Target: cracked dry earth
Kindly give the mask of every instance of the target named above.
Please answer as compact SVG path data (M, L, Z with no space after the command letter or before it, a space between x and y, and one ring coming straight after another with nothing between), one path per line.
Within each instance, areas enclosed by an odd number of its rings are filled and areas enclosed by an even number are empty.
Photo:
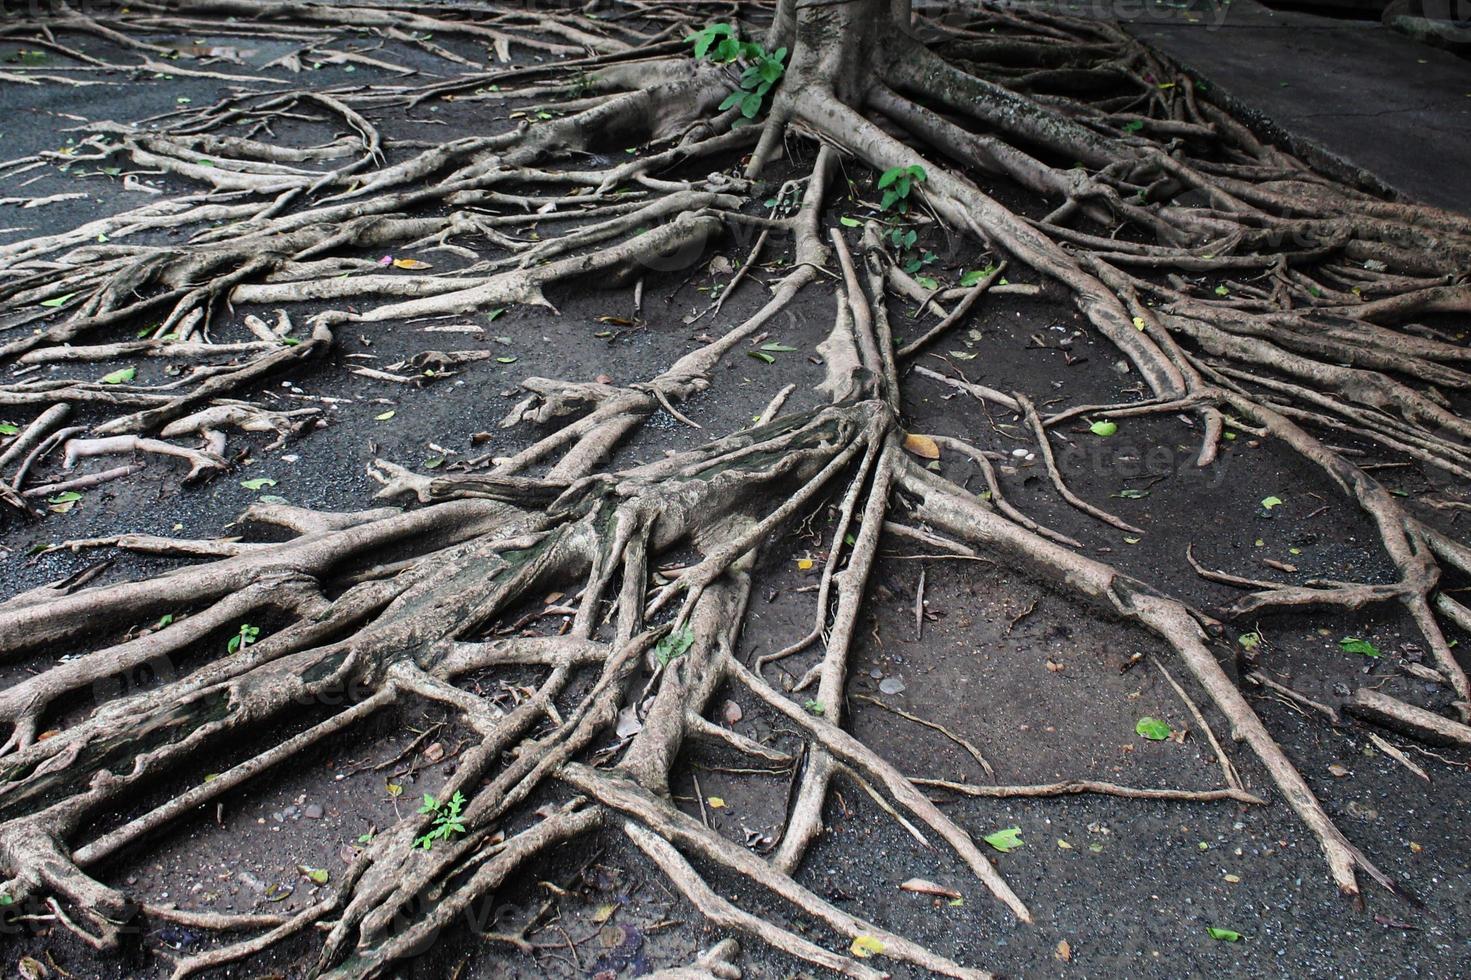
M1394 585L1402 573L1371 511L1348 504L1340 481L1241 404L1229 404L1214 463L1196 465L1211 424L1197 401L1160 413L1051 419L1070 407L1148 404L1151 379L1058 284L997 240L989 247L947 219L917 224L926 273L946 286L1007 260L965 316L914 356L895 354L941 319L890 290L885 335L852 319L880 250L841 220L877 218L874 156L791 126L754 188L737 188L751 145L669 170L670 183L728 175L700 195L746 194L745 214L786 220L733 289L763 226L729 219L722 232L544 288L546 301L373 318L378 297L307 296L287 307L298 338L329 322L330 341L229 391L281 425L235 432L198 480L183 480L198 461L133 452L66 465L60 450L37 461L29 488L128 465L125 477L31 497L37 514L6 513L0 539L5 600L80 597L46 643L4 637L0 684L11 691L97 650L202 623L194 639L62 688L5 751L30 761L100 716L137 745L158 733L118 719L210 670L270 656L362 595L394 645L409 646L432 617L475 619L490 592L470 576L503 564L518 589L439 657L302 690L93 808L60 839L82 878L33 883L22 855L32 772L2 758L6 884L25 883L0 935L2 969L43 977L265 976L532 977L732 976L725 955L748 977L965 975L956 964L1005 976L1464 976L1471 966L1464 814L1470 756L1403 725L1377 726L1342 708L1367 689L1454 719L1457 699L1411 602L1368 602L1356 608L1241 608L1241 579ZM187 71L77 72L35 32L0 34L0 71L46 77L38 86L5 79L4 157L44 164L6 177L7 195L51 202L0 204L0 249L146 204L201 191L197 173L127 154L76 164L102 126L189 113L243 91L427 88L485 68L488 41L471 35L407 36L286 21L235 33L223 22L147 33ZM1354 850L1364 892L1351 901L1324 861L1324 846L1169 640L998 547L959 545L966 521L914 502L938 475L978 502L1001 497L1047 538L1200 610L1209 651ZM456 513L411 527L304 599L291 575L219 588L207 599L91 617L86 592L130 581L200 582L265 547L328 532L322 513ZM390 167L448 139L514 133L548 104L536 93L362 103ZM1431 532L1461 542L1463 479L1344 426L1319 436ZM353 276L459 275L494 242L460 233L341 244ZM498 467L556 434L577 387L614 427L592 479L563 457L516 479ZM514 798L457 844L414 849L423 797ZM285 300L267 291L215 312L211 342L249 344ZM1016 180L975 168L964 175L1005 210L1047 224L1057 205ZM285 147L341 140L342 124L295 103L259 132ZM1185 272L1191 294L1273 288L1250 266ZM659 739L667 690L704 704L702 737ZM504 71L567 60L566 36L525 30L537 45L509 44ZM110 64L161 57L88 32L62 36L71 50ZM137 366L139 388L180 378L156 360L119 357L84 364L89 379ZM558 167L616 168L626 150L610 136L558 159ZM456 577L399 633L391 614L435 574ZM1412 311L1428 337L1463 339L1465 311ZM535 855L486 888L464 884L520 843ZM1103 514L1089 514L1061 495L1028 419L1043 419L1066 490ZM36 371L7 360L4 384L73 376L65 360ZM557 670L565 636L585 642L589 657L547 693ZM788 869L798 891L781 892L730 852ZM127 240L173 249L199 230L153 228ZM0 419L24 431L47 406L0 402ZM92 759L42 802L66 796L116 759ZM823 273L765 313L817 250ZM105 427L116 408L81 404L66 425ZM501 781L548 752L557 778ZM406 899L392 889L434 860L444 869ZM727 466L756 488L750 507L718 481ZM770 662L811 630L820 593L824 640ZM500 745L488 731L525 715L524 741ZM11 329L51 328L69 314L53 306ZM685 581L723 548L734 551L709 582ZM775 931L710 914L721 898ZM1471 578L1451 562L1438 592L1453 597ZM882 931L891 957L867 958L859 939ZM425 575L388 599L370 593L401 575ZM821 190L783 207L787 189L802 181ZM648 34L664 29L660 8L639 8ZM709 385L670 370L695 357ZM241 768L297 739L257 775ZM1163 721L1169 737L1144 738L1141 719ZM141 542L192 541L181 556ZM836 458L845 476L816 484Z

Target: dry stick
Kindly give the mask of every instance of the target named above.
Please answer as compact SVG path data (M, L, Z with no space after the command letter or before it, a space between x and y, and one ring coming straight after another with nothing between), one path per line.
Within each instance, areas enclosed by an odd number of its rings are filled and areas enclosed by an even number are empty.
M929 848L933 847L923 833L901 814L866 780L860 776L849 767L838 765L835 769L855 782L883 812L902 826L922 847Z
M1324 714L1335 726L1340 723L1339 713L1331 707L1306 696L1295 690L1272 679L1262 672L1254 671L1245 676L1246 681L1268 689L1292 702Z
M1032 922L1030 912L968 835L914 788L903 775L869 748L842 729L804 711L737 662L731 659L729 668L735 678L741 681L764 702L816 739L834 757L881 784L893 798L938 833L956 852L996 897L1009 907L1021 922Z
M1407 768L1414 774L1427 782L1432 782L1431 777L1419 766L1412 761L1405 753L1376 733L1370 732L1369 737L1371 742L1387 755Z
M990 502L1003 514L1017 523L1047 538L1075 548L1084 547L1077 540L1039 524L1017 509L1005 499L995 470L986 454L963 440L946 436L931 436L938 445L956 450L971 458L981 471L991 494Z
M914 367L914 373L943 383L972 395L979 401L995 403L1010 411L1021 414L1022 409L1014 397L989 387L948 377L923 366Z
M926 580L926 571L922 566L916 589L913 612L915 617L916 633L915 642L921 641L923 637L924 605L924 596Z
M881 442L875 441L870 447L847 491L840 506L838 518L832 534L828 557L819 586L816 607L816 621L812 630L796 642L771 654L758 658L752 666L758 676L768 663L776 662L800 652L821 636L827 619L830 591L860 493L881 450Z
M855 694L854 697L858 700L867 702L907 720L938 732L965 750L983 770L988 778L995 779L994 769L973 743L956 734L944 726L890 705L874 697L863 694Z
M1233 764L1222 748L1211 727L1194 701L1174 678L1162 662L1156 659L1151 661L1162 674L1184 703L1204 733L1215 754L1227 784L1233 789L1242 789L1242 784Z
M868 967L857 961L831 952L758 916L737 907L714 891L674 847L661 837L629 819L621 827L628 836L660 869L671 883L716 927L736 930L753 936L770 946L794 957L856 980L883 980L888 974Z
M971 308L1007 268L1008 262L1003 259L990 273L968 291L963 298L947 316L919 337L899 348L896 354L897 360L903 361L914 355L932 340L946 332L963 318Z
M580 763L567 763L558 774L566 782L609 807L633 817L657 838L734 872L765 888L847 938L869 935L883 943L886 955L945 976L975 980L989 980L990 975L980 970L963 967L881 927L858 918L829 903L743 847L705 828L693 818L629 780L615 778ZM733 660L728 662L737 669L744 670Z
M1096 794L1135 799L1197 802L1230 801L1254 805L1265 805L1265 801L1237 786L1212 790L1158 789L1127 787L1108 782L1088 780L1070 780L1047 784L1029 785L1001 785L985 786L932 778L910 777L910 781L918 786L938 788L973 797L996 798L1030 798L1086 794Z
M1132 533L1142 535L1144 531L1131 525L1112 514L1098 508L1081 499L1068 488L1058 468L1050 444L1050 438L1035 408L1027 397L1018 393L1013 396L1026 421L1031 427L1038 444L1046 468L1054 487L1062 498L1077 509L1113 527Z
M709 311L713 317L718 317L720 312L729 296L733 294L746 277L758 258L766 242L770 232L770 228L763 228L747 257Z

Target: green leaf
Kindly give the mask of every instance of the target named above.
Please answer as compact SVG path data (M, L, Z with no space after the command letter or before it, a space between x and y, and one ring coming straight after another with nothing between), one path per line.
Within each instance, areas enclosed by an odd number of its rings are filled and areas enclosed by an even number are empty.
M396 414L396 410L388 410L374 416L376 421L388 421L394 418Z
M760 350L774 353L793 352L797 351L797 348L776 342L772 342L761 345Z
M1230 291L1225 285L1219 285L1214 289L1214 293L1219 296L1228 296Z
M813 699L809 699L803 703L805 710L816 716L821 716L825 715L825 706L821 701Z
M1135 729L1137 734L1151 741L1160 741L1168 739L1172 733L1171 727L1166 723L1152 717L1147 716L1140 719L1136 724Z
M757 94L749 94L744 97L741 102L741 111L743 116L749 119L754 119L756 115L760 112L762 101L762 97Z
M1024 843L1020 836L1020 827L1009 827L985 836L982 840L995 849L1003 853L1008 853L1021 847Z
M256 642L260 634L260 628L249 624L242 624L238 632L227 642L227 653L232 654Z
M267 487L273 487L277 485L277 481L271 478L262 477L241 481L241 486L249 490L258 491Z
M725 99L718 106L719 111L725 111L741 103L745 97L745 93L739 90L736 90L727 95Z
M58 308L66 304L70 299L76 295L75 293L69 293L60 296L41 301L39 305L50 308Z
M1141 120L1131 120L1123 125L1122 129L1127 132L1138 132L1143 129L1145 123Z
M18 427L15 425L7 422L5 423L0 423L0 435L10 436L17 435L19 431Z
M1139 499L1149 496L1149 491L1145 490L1130 488L1126 488L1111 496L1123 499L1128 499L1132 500Z
M996 268L994 265L987 265L986 267L966 272L960 279L960 285L963 287L971 287L976 285L994 272Z
M302 865L301 870L306 877L316 884L321 885L328 883L330 875L328 869L316 868L310 868Z
M518 356L500 356L495 359L497 363L504 364L510 364L514 363L518 360Z
M848 216L842 216L838 219L844 227L854 228L861 226L861 220Z
M775 362L775 358L768 353L760 350L753 350L747 352L749 356L770 364Z
M1278 496L1269 496L1262 499L1260 503L1263 510L1270 510L1278 506L1282 505L1283 501Z
M1216 927L1208 927L1207 931L1210 937L1215 940L1231 942L1238 942L1243 938L1242 934L1233 930Z
M1340 648L1346 652L1357 654L1372 658L1377 658L1381 657L1381 651L1370 641L1357 637L1343 637L1339 642Z
M1260 646L1261 640L1260 634L1256 632L1252 632L1239 635L1237 641L1245 650L1253 650Z
M77 491L68 490L47 499L48 503L53 505L78 502L83 499L83 494Z
M658 643L655 650L656 657L661 665L666 665L686 653L694 641L694 632L690 627L686 626L679 629L673 630L662 638Z
M1118 429L1117 423L1110 420L1101 420L1093 422L1090 426L1090 431L1094 434L1101 437L1108 437L1114 435Z
M114 371L104 376L100 381L105 384L114 385L130 382L136 377L136 367L129 367Z

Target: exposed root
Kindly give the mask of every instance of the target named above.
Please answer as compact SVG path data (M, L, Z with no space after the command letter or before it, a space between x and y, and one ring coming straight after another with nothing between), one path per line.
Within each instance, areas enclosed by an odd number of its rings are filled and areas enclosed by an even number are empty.
M1076 495L1051 444L1077 418L1186 418L1199 466L1215 465L1230 434L1249 433L1321 472L1373 526L1396 577L1390 582L1278 582L1190 564L1206 580L1248 590L1229 615L1394 602L1406 609L1464 717L1471 688L1440 623L1471 630L1471 611L1441 589L1442 572L1471 576L1471 549L1421 520L1332 440L1354 436L1460 480L1471 477L1471 425L1457 408L1471 388L1471 357L1433 319L1471 311L1471 226L1463 217L1346 188L1258 139L1163 60L1111 26L981 7L935 25L879 0L743 9L789 57L755 127L720 107L740 72L689 58L676 38L712 9L631 5L628 18L519 11L213 1L6 27L87 69L141 68L278 86L281 80L165 63L151 34L230 31L301 45L280 67L345 62L402 76L394 84L234 95L142 125L92 124L69 158L159 171L198 190L0 248L1 408L23 415L0 447L0 501L29 517L36 499L133 475L142 463L74 473L95 457L147 454L184 460L190 481L223 472L259 441L308 437L330 414L257 394L293 372L324 370L345 332L522 304L551 310L556 287L579 280L637 281L692 265L729 229L760 230L707 317L699 347L637 383L528 376L504 429L541 428L507 455L485 454L429 474L375 459L379 497L409 504L333 515L278 502L256 504L240 520L269 539L177 540L117 533L65 543L198 561L153 579L93 584L102 566L0 601L0 657L71 654L0 692L0 869L10 903L31 902L93 949L115 950L121 925L138 914L246 937L177 961L176 978L238 962L314 929L312 976L380 976L548 851L599 829L625 834L706 918L821 968L867 980L883 971L731 904L699 870L741 877L858 947L942 976L987 975L842 910L796 881L835 777L848 778L926 847L943 842L1022 924L1032 913L969 834L919 787L990 799L1100 793L1131 799L1259 804L1191 693L1224 719L1321 846L1334 885L1356 897L1359 871L1395 887L1339 830L1209 646L1214 619L1095 558L1014 506L984 443L936 435L945 464L970 459L990 492L983 500L905 455L904 388L915 375L966 395L1005 436L1038 447L1054 495L1089 518L1136 536L1146 531ZM875 563L888 536L950 558L996 561L1153 632L1170 647L1191 687L1158 665L1215 754L1224 789L1133 788L1091 779L999 786L914 777L844 729L848 677ZM94 878L111 858L388 708L413 702L451 713L469 735L441 792L461 794L460 830L425 849L429 814L407 814L365 846L332 895L290 916L228 916L152 905ZM908 364L986 304L1045 287L1001 282L1003 270L1059 287L1143 384L1122 404L1077 405ZM637 466L612 461L658 412L706 432L698 401L725 359L765 332L801 291L827 278L834 285L819 407L785 412L789 385L749 425ZM769 861L675 806L670 783L692 739L791 773L794 797ZM968 237L998 260L984 277L944 287L893 248L894 216L826 227L841 157L876 171L917 167L907 222ZM735 657L762 549L834 504L810 629L748 668ZM383 138L377 114L433 100L541 106L514 128L419 144ZM801 743L773 748L705 717L723 683L743 687ZM1471 745L1465 724L1361 688L1350 710L1423 737ZM358 375L419 386L474 369L483 351L428 351ZM337 31L370 31L454 67L454 78L421 80L393 59L330 47ZM736 287L759 280L758 260L790 245L789 262L755 313L717 328ZM277 732L211 779L156 800L159 781L264 731ZM1047 199L1047 216L1028 220L979 189L971 165ZM816 143L810 168L781 179L773 203L755 200L763 174L790 145ZM728 940L663 978L739 977ZM797 701L761 676L767 665L811 651ZM514 673L518 699L502 707L462 682ZM282 145L268 127L279 116L331 134L317 143ZM485 70L430 35L483 43L504 66ZM251 617L281 625L226 654L219 640ZM896 343L900 300L913 301L935 323ZM879 705L950 738L995 778L973 742L911 713ZM111 683L149 665L169 666L147 690ZM100 706L80 719L61 707L89 686ZM117 50L109 62L67 42L72 33ZM1315 710L1333 711L1255 674L1259 685ZM302 332L291 307L319 306ZM547 61L508 64L519 48ZM98 815L128 813L98 834Z

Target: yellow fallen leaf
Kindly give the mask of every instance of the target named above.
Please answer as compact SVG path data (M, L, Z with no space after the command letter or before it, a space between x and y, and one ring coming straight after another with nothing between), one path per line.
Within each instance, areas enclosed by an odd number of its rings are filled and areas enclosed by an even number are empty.
M797 561L797 568L804 571L811 570L814 566L814 562L812 559L804 558Z
M1144 331L1146 328L1146 322L1142 317L1134 316L1132 321L1135 328L1140 331Z
M860 958L868 958L884 952L886 948L884 943L876 938L865 934L860 934L854 938L850 947L852 954Z
M1424 848L1420 843L1411 840L1409 847L1412 852L1417 854L1423 852Z
M1059 941L1056 948L1055 955L1057 959L1063 962L1070 962L1071 958L1071 947L1069 942L1065 939Z
M605 922L617 911L618 905L610 903L599 906L592 917L592 922L600 924Z
M406 258L397 258L393 260L392 265L397 268L407 270L420 270L432 268L430 264L419 260Z
M720 797L711 796L707 800L708 806L713 809L720 809L726 807L726 802Z
M923 459L936 460L940 458L940 448L934 439L926 434L907 434L904 441L904 449Z
M925 879L917 878L911 878L901 884L900 888L907 891L953 899L961 897L960 893L955 890Z
M1241 880L1240 876L1233 874L1227 874L1223 876L1225 881L1232 884L1239 883Z
M1067 841L1063 839L1058 839L1057 844L1060 849L1068 850L1073 849L1073 846Z

